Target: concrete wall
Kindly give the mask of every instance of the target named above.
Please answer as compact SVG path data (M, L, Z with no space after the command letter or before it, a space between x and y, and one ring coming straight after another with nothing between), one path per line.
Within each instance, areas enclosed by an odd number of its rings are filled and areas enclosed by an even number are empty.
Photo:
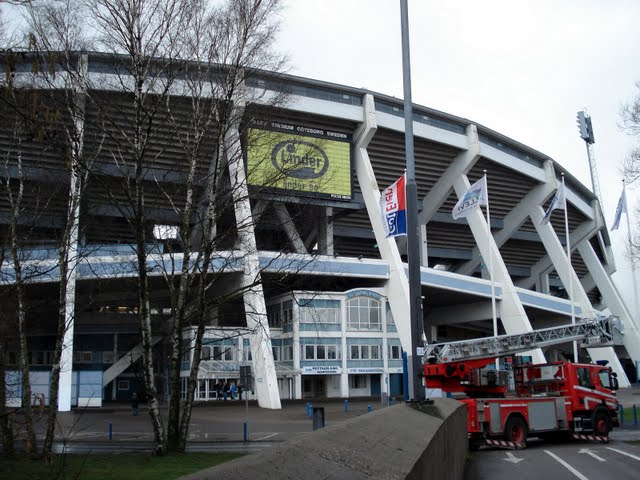
M228 478L236 480L287 479L409 479L463 479L467 449L466 406L454 400L442 398L430 406L414 406L400 404L365 414L349 420L332 425L251 455L187 476L182 479L195 480Z

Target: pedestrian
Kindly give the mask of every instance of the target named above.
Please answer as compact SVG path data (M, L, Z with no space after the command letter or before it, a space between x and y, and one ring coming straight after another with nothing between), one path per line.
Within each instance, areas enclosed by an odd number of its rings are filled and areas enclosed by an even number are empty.
M235 382L232 382L230 386L230 392L231 400L235 400L235 396L237 388Z
M243 394L242 386L240 385L238 385L237 389L239 400L242 400L242 392Z
M228 381L224 383L223 390L223 400L226 401L229 395L230 390L230 386Z
M133 392L131 399L132 413L133 416L138 416L139 400L136 392Z

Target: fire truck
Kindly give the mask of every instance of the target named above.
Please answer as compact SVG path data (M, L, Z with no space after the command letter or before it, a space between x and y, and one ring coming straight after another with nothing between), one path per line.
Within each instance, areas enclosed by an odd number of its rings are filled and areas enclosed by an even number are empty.
M468 432L470 447L474 449L485 443L519 448L525 446L528 436L543 437L561 436L606 441L611 428L619 425L617 413L619 406L615 395L618 385L616 374L605 364L590 364L559 361L542 364L513 363L512 373L488 367L498 358L507 357L534 349L574 341L590 347L612 345L616 319L612 317L600 317L595 319L586 319L571 325L549 328L522 334L505 335L425 346L423 361L424 376L427 388L438 388L451 393L468 406Z

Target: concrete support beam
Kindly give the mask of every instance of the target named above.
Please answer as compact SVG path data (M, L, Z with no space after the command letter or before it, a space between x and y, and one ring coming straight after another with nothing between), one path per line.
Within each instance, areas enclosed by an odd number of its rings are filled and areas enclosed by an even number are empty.
M571 292L568 298L573 299L574 304L580 307L583 317L591 317L595 316L595 311L592 306L586 293L582 287L578 277L571 265L567 257L566 252L556 234L551 223L540 224L545 212L541 206L535 205L530 211L532 221L541 240L554 267L567 291Z
M327 255L334 255L333 226L333 207L327 207L323 209L321 217L319 219L318 250L320 254Z
M602 265L592 246L589 242L584 242L578 246L578 250L603 297L604 302L607 306L612 314L616 316L622 321L624 328L624 345L632 359L635 361L640 361L640 330L626 306L613 282ZM621 387L629 386L628 379L620 367L616 365L614 369L618 374L619 382ZM591 352L591 350L605 350L603 349L589 349L592 359L600 359L600 352ZM618 365L620 361L615 357Z
M79 79L70 79L71 85L69 85L74 92L74 133L71 139L71 166L67 218L67 226L70 230L64 246L66 250L66 258L60 260L65 263L65 276L60 278L60 282L66 282L66 294L64 304L64 314L65 320L60 361L59 386L57 402L58 411L66 412L71 410L73 346L75 323L75 317L77 265L80 257L79 244L79 232L82 178L83 174L82 169L78 162L83 153L85 107L86 103L86 79L88 67L88 56L84 54L80 56L78 67Z
M457 155L451 164L440 177L436 183L422 201L422 208L418 215L418 221L419 225L426 225L434 216L442 205L447 199L451 193L454 179L461 174L467 174L480 158L480 143L476 126L471 123L466 129L467 149L461 153ZM406 238L401 236L398 240L398 247L401 251L406 252ZM421 259L422 265L427 265L428 258L424 255Z
M500 318L507 334L523 333L532 331L532 327L516 291L515 287L493 238L489 233L489 229L484 216L480 208L475 208L467 218L470 227L477 246L478 246L485 264L493 266L493 277L495 282L502 287L502 297L500 303ZM457 195L460 199L470 187L470 183L466 176L461 174L454 181L454 187ZM545 359L541 349L536 349L529 353L535 363L543 363Z
M531 267L531 275L527 278L520 279L515 283L518 287L530 289L535 285L541 275L548 273L552 269L554 265L552 260L548 253ZM588 221L583 223L570 233L570 244L572 250L583 241L594 235L598 231L598 226L596 222L592 221ZM539 224L533 218L532 218L533 224ZM540 212L541 207L537 206L537 211ZM540 292L544 294L549 292ZM532 209L534 212L536 209Z
M382 259L389 263L389 279L386 286L390 307L395 321L402 347L407 352L411 352L411 334L409 296L409 285L407 276L394 238L387 238L385 232L379 209L380 190L367 151L367 147L377 129L373 96L367 93L364 98L363 106L364 112L363 122L355 132L354 153L354 161L356 173L368 214Z
M419 224L427 224L450 195L454 183L461 175L465 175L470 171L480 158L480 143L476 126L471 124L466 128L467 142L468 147L467 150L457 155L451 164L441 176L422 201L422 210L419 214Z
M556 188L553 164L550 160L544 163L545 174L547 178L547 182L539 185L530 190L503 220L503 228L497 232L493 234L495 243L499 248L507 242L513 235L529 218L529 214L530 206L542 204L553 194ZM479 265L481 261L479 247L475 246L472 252L473 258L459 267L455 272L466 275L471 275Z
M142 342L117 360L114 356L114 362L103 374L103 387L106 386L114 380L142 356L143 350ZM155 346L162 338L162 336L152 336L152 346ZM115 400L115 385L113 389Z
M302 254L307 253L305 246L285 205L281 202L274 202L273 205L277 216L284 230L296 253Z
M280 409L281 405L272 348L270 331L267 319L266 305L264 296L252 214L250 205L246 174L243 162L242 148L240 140L239 125L244 104L236 106L234 116L235 124L231 125L224 138L225 156L228 162L238 233L239 247L247 252L244 261L243 285L247 290L244 296L247 326L251 332L249 336L258 405L263 408Z
M551 224L540 224L545 212L540 205L531 208L531 218L550 258L554 267L574 304L580 307L582 318L596 317L596 312L580 282L580 280L571 265L570 261ZM621 387L625 382L628 386L628 381L617 356L611 346L601 348L591 348L587 349L592 360L608 360L612 369L618 374ZM587 238L582 238L575 247L581 250L593 250ZM597 257L595 262L599 264ZM596 268L596 264L591 266Z

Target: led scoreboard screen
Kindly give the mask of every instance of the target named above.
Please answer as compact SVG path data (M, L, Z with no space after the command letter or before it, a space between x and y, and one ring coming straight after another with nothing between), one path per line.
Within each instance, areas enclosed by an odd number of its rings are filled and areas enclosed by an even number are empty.
M344 133L277 122L257 121L250 124L247 135L247 173L249 185L263 188L268 191L336 200L352 201L351 137Z

